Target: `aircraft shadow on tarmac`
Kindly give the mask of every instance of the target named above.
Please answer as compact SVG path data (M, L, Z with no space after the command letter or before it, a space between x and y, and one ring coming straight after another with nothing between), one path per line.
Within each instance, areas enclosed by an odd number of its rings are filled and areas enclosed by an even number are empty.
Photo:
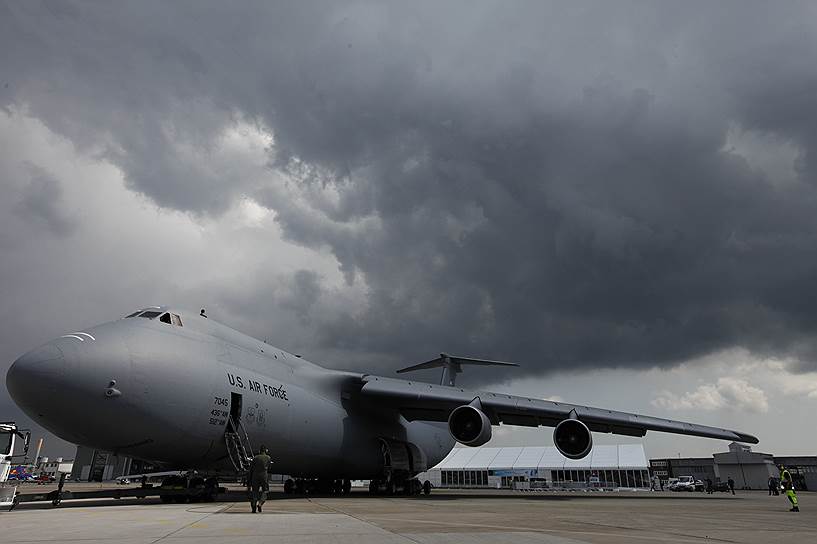
M577 500L624 500L647 501L684 500L737 500L741 496L693 494L633 494L617 493L613 494L585 493L576 494L526 493L511 494L493 493L447 493L438 491L430 495L410 496L381 496L353 492L351 496L343 497L328 494L294 495L272 492L266 502L293 501L308 499L338 499L341 503L344 499L359 500L382 500L429 501L488 500L555 501L559 502ZM104 507L115 506L151 506L164 504L156 497L140 499L94 499L74 501L63 501L57 508L63 509L70 508ZM215 503L188 503L187 507L205 507L220 503L237 503L249 501L245 492L233 491L218 496ZM20 504L16 510L49 510L55 508L49 501ZM228 513L240 513L235 510Z

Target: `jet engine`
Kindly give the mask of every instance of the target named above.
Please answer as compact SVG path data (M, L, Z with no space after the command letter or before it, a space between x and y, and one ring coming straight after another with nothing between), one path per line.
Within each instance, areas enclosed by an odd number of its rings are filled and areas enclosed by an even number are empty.
M555 427L553 435L554 444L560 453L567 458L576 460L586 457L590 452L592 448L592 436L590 431L586 425L577 419L565 419Z
M478 408L470 404L460 406L452 411L449 417L448 422L449 430L452 436L459 442L468 446L480 446L488 442L492 435L491 423L487 416Z

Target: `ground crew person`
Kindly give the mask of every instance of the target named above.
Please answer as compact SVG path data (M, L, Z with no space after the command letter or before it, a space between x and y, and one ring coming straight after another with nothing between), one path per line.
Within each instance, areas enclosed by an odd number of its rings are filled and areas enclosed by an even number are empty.
M774 476L770 476L768 480L768 483L769 495L779 496L779 487L778 480Z
M791 512L799 512L798 500L795 491L792 477L789 471L782 464L779 466L780 472L780 478L781 486L792 505Z
M266 499L268 488L268 472L271 461L267 448L263 445L261 445L257 454L253 456L251 462L247 480L250 497L250 502L253 513L261 513L263 505Z

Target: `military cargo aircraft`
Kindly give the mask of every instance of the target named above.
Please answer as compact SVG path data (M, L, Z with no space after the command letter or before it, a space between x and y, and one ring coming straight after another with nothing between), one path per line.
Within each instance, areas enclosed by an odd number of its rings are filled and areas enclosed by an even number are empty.
M351 479L371 480L371 492L416 494L424 490L415 476L440 462L457 443L477 447L490 441L493 425L552 426L555 445L566 458L581 459L592 451L592 431L642 437L650 430L757 444L757 438L741 432L628 413L457 387L455 378L465 365L516 366L502 362L445 355L398 372L441 367L441 384L436 384L327 369L207 318L204 309L198 314L165 307L148 307L117 320L61 336L19 357L7 372L6 383L12 398L32 419L66 441L178 468L195 469L211 477L194 483L216 490L218 474L247 470L248 458L262 443L270 450L274 472L293 476L285 485L286 492L306 491L310 485L348 494Z

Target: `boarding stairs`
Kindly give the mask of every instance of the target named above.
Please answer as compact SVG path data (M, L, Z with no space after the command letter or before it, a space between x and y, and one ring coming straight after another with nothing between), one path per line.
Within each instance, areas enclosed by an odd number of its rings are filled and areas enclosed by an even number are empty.
M236 421L230 415L225 436L225 441L229 457L236 471L241 474L246 474L250 467L252 453L253 452L249 438L243 425L240 421Z

